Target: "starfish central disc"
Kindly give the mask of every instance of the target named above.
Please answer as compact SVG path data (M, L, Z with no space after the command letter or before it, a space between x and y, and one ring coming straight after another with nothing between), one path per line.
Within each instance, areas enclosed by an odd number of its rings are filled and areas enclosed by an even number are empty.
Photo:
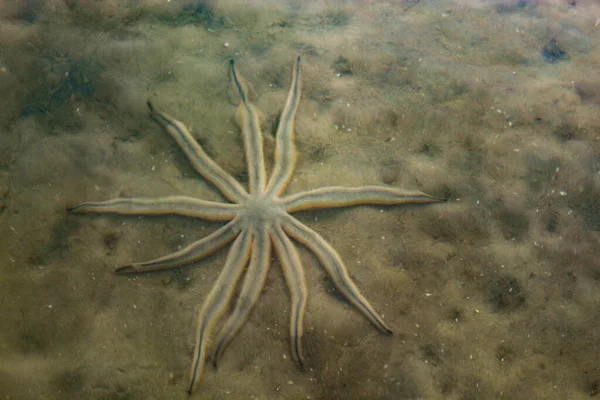
M275 198L269 196L262 193L254 195L251 193L241 205L239 216L240 220L247 226L260 226L267 225L272 226L281 220L281 216L286 212L283 207L275 202Z

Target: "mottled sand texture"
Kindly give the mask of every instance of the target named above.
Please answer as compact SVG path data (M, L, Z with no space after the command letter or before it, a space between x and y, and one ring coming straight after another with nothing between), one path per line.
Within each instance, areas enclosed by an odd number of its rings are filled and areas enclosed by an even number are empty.
M227 350L218 370L208 367L193 399L586 399L600 394L600 27L600 5L594 1L253 1L134 1L33 0L0 2L0 381L0 399L186 399L197 309L221 271L226 251L186 268L137 276L116 276L115 267L170 253L216 230L221 225L182 218L69 215L66 208L85 201L136 196L188 195L211 200L220 199L215 189L199 177L174 142L148 115L147 97L186 125L213 158L239 180L246 181L244 156L227 69L231 57L250 83L255 105L262 111L266 153L271 166L274 130L285 98L295 56L303 55L303 93L295 126L299 161L289 193L327 185L386 184L449 198L447 203L423 207L365 207L301 214L299 218L326 238L340 253L361 290L396 333L390 337L381 334L337 293L315 258L302 248L309 292L304 338L306 367L303 371L290 358L288 338L289 297L278 262L274 260L263 295L245 327Z

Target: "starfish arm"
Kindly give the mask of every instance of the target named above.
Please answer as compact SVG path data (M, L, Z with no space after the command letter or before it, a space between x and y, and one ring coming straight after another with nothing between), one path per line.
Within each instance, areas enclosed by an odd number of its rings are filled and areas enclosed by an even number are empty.
M250 103L247 83L243 79L238 73L233 60L231 60L230 65L232 85L235 92L240 99L240 104L237 115L239 124L241 128L245 147L245 152L248 172L249 186L250 193L258 193L264 191L266 182L266 173L264 159L263 140L258 113L253 104Z
M294 125L296 112L301 95L300 72L300 57L298 57L294 65L291 85L284 108L281 115L276 135L275 163L272 176L269 181L267 189L268 194L279 196L286 187L293 173L297 158L297 155L294 143Z
M184 124L179 121L156 109L150 101L147 102L148 106L153 117L170 135L184 152L198 173L217 187L222 194L231 201L238 203L248 196L246 190L229 174L224 170L212 159L208 156L204 150L188 131Z
M303 333L303 323L308 293L305 277L297 250L291 241L279 225L272 231L272 240L281 265L290 294L291 300L290 327L291 353L297 363L301 366L303 365L302 349L301 345Z
M285 231L296 240L304 245L315 254L337 288L351 304L355 306L373 325L382 332L390 335L392 332L368 301L361 293L350 277L344 264L341 258L334 248L330 245L317 233L291 216L289 216L282 225Z
M324 187L288 196L281 199L281 203L287 212L291 213L305 210L348 207L358 205L389 205L412 204L420 204L442 202L446 200L434 197L418 191L408 191L400 189L382 186L372 185L367 186L353 187L332 186L334 187Z
M215 339L216 349L213 361L214 366L216 367L228 345L245 323L250 313L258 299L265 283L270 264L271 242L266 228L262 227L255 232L252 246L250 262L247 270L235 308L232 313L223 326L219 334Z
M215 324L219 320L226 309L229 303L237 282L249 258L251 250L252 235L248 231L244 230L235 241L230 250L225 265L216 282L205 301L198 316L196 342L195 346L190 374L190 384L188 388L188 393L192 394L198 386L199 380L203 371L206 357L206 345L211 332Z
M238 222L234 220L204 238L197 241L174 253L149 261L131 264L131 265L119 267L116 272L121 274L132 273L138 273L159 270L171 269L198 261L214 253L234 239L239 233Z
M100 202L87 202L69 209L70 212L81 213L104 213L130 215L177 215L197 218L214 221L228 221L234 219L240 207L236 204L232 204L207 201L189 197L181 196L169 196L158 198L118 198Z

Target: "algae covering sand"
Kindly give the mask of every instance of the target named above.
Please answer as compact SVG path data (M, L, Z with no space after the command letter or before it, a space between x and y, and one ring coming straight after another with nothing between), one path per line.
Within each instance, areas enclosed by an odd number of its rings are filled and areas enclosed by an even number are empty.
M0 399L185 399L197 308L223 268L225 251L187 268L128 277L113 275L115 267L168 254L214 231L220 224L173 217L69 216L66 208L85 201L117 197L183 195L218 201L217 191L198 176L175 144L149 116L145 104L148 97L188 126L207 152L232 175L245 182L244 156L226 67L232 57L252 86L253 101L262 112L266 154L272 163L274 127L284 102L294 57L303 55L303 94L295 126L299 160L289 193L327 185L386 184L448 198L448 203L426 207L363 207L303 214L299 218L326 238L341 254L358 286L395 332L390 338L379 333L337 294L315 258L299 246L309 289L304 339L306 367L300 370L288 354L289 295L276 260L251 319L228 348L218 370L207 368L194 399L584 399L600 394L600 72L600 7L595 1L318 1L310 2L90 1L30 1L0 2Z

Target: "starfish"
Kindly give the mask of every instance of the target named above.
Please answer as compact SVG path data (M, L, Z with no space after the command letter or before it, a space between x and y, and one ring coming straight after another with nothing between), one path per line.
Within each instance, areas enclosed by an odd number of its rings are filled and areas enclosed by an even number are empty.
M222 228L176 252L147 262L134 263L117 269L116 273L127 274L169 269L196 262L214 253L228 243L233 242L222 271L199 312L188 393L192 394L197 387L207 358L207 344L214 326L220 321L234 294L237 282L246 268L235 306L216 336L213 363L215 367L228 345L245 323L264 286L270 264L272 248L278 257L290 294L291 303L290 322L291 355L301 367L303 362L301 342L303 334L303 324L308 292L298 251L291 239L303 245L315 254L339 292L381 332L391 334L391 330L359 290L351 278L339 254L323 237L290 214L306 210L338 208L359 205L390 205L435 203L443 200L418 191L408 191L386 186L324 187L289 195L284 193L293 173L297 158L294 140L294 121L301 93L299 56L294 64L291 84L276 133L275 160L271 176L267 179L263 148L263 140L257 108L249 101L248 85L238 72L232 60L230 64L232 86L240 102L237 115L243 138L248 172L248 190L210 158L182 123L160 111L149 101L150 113L178 144L198 173L216 187L229 202L216 202L182 196L172 196L157 198L118 198L101 202L89 202L70 208L71 212L132 215L176 215L214 221L229 221Z

